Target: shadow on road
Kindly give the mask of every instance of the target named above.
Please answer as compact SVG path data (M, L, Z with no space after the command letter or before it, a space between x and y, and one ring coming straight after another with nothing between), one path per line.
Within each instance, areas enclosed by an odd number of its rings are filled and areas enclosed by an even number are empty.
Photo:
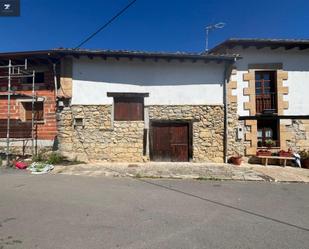
M309 228L302 227L297 225L293 224L280 220L270 217L247 210L241 208L226 204L216 201L202 197L189 193L170 187L157 183L138 178L135 179L141 182L162 188L179 193L188 196L204 201L210 203L234 210L258 217L271 221L281 224L289 226L295 228L305 231L309 232Z

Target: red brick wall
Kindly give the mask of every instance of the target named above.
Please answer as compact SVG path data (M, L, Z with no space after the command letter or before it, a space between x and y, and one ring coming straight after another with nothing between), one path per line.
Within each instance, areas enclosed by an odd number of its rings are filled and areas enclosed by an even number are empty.
M53 75L51 68L49 71L45 72L45 83L35 83L37 97L44 97L44 123L35 124L36 130L37 138L43 140L53 140L57 133L56 120L56 114L55 112L56 108L55 93ZM25 97L12 97L11 102L11 123L10 128L11 130L10 137L15 138L24 138L31 137L31 122L24 122L24 114L21 107L22 103L17 100L20 99L25 99ZM0 138L6 137L7 109L7 88L7 80L0 78ZM23 94L31 96L32 94L32 85L30 84L18 83L18 80L14 79L12 82L12 89L15 89L14 93ZM3 71L0 71L0 76L7 75L7 73Z

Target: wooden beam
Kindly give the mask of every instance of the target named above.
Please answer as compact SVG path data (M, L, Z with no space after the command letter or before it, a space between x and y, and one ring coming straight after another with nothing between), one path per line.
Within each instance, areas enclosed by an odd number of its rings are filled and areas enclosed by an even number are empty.
M135 93L119 92L107 92L107 97L149 97L149 93Z

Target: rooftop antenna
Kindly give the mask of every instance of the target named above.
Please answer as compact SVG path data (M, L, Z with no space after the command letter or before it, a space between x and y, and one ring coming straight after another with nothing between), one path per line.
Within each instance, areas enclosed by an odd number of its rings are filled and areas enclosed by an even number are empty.
M208 41L209 39L209 32L217 29L221 29L227 25L223 22L218 22L220 23L213 24L206 26L206 47L205 51L208 52L209 48L208 50L209 43Z

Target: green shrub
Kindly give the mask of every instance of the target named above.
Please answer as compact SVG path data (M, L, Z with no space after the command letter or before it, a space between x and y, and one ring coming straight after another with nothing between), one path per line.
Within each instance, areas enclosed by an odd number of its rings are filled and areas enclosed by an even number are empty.
M32 159L33 162L41 162L45 161L44 156L42 152L37 153L39 154L33 156Z
M64 159L64 158L60 153L54 152L50 154L48 158L47 163L52 164L57 164L61 163Z
M306 160L304 159L309 159L309 150L303 150L299 152L299 154L301 158L301 159Z

